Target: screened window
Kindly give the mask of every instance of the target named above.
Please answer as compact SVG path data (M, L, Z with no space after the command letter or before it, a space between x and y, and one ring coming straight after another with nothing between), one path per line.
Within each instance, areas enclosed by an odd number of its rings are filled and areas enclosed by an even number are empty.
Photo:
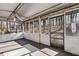
M34 23L34 32L37 32L38 34L39 30L39 24L38 20L35 20Z
M31 21L30 24L30 32L33 33L33 21Z
M42 30L41 28L42 33L48 34L49 32L49 20L47 19L45 19L41 21L42 25L41 23Z
M79 31L79 13L78 12L74 13L70 12L72 13L67 14L66 17L66 34L70 36L73 35L78 35Z

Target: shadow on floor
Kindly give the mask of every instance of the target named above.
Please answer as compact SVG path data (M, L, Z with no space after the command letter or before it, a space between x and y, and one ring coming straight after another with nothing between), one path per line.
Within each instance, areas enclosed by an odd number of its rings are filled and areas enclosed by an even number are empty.
M15 42L16 42L22 46L28 49L33 52L33 51L37 51L45 48L48 48L54 51L58 52L59 53L54 56L76 56L72 54L64 51L63 49L59 48L52 47L42 44L37 43L26 39L18 39L20 40L15 40Z

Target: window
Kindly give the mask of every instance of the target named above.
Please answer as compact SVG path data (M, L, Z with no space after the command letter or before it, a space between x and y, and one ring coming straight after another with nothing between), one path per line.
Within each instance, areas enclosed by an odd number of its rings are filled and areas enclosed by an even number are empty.
M15 23L14 22L10 22L10 32L13 32L11 33L16 32Z
M22 30L22 24L18 23L17 27L17 29L18 27L17 32L21 32Z
M30 32L33 33L33 21L31 21L30 24Z
M35 20L34 23L34 32L37 33L39 32L39 24L38 20Z
M42 25L41 23L42 30L41 28L42 32L43 33L48 34L49 32L49 20L47 19L45 19L41 21Z
M64 16L62 15L58 16L57 16L50 19L51 21L51 32L54 32L58 30L63 30L63 24Z
M29 30L29 25L28 24L30 23L26 22L25 23L24 27L25 25L24 29L25 27L25 32L28 32Z
M74 35L78 35L79 29L79 13L78 12L74 13L70 12L72 13L67 14L66 17L66 34L70 36Z
M6 21L2 21L2 34L5 34L6 30Z

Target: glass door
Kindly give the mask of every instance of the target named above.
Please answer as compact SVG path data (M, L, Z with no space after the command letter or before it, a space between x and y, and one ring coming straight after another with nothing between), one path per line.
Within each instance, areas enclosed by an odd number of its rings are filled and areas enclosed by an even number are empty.
M51 39L51 46L62 47L63 47L63 41L64 37L63 33L64 35L63 30L63 25L64 15L60 15L62 16L58 16L51 18L50 17L51 27L50 37Z

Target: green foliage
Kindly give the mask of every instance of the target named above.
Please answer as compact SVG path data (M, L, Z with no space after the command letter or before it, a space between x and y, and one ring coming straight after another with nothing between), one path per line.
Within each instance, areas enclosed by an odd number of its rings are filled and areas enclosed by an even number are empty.
M6 30L5 33L6 34L10 33L10 31Z
M70 24L66 29L67 29L67 33L68 31L70 34L71 30Z

